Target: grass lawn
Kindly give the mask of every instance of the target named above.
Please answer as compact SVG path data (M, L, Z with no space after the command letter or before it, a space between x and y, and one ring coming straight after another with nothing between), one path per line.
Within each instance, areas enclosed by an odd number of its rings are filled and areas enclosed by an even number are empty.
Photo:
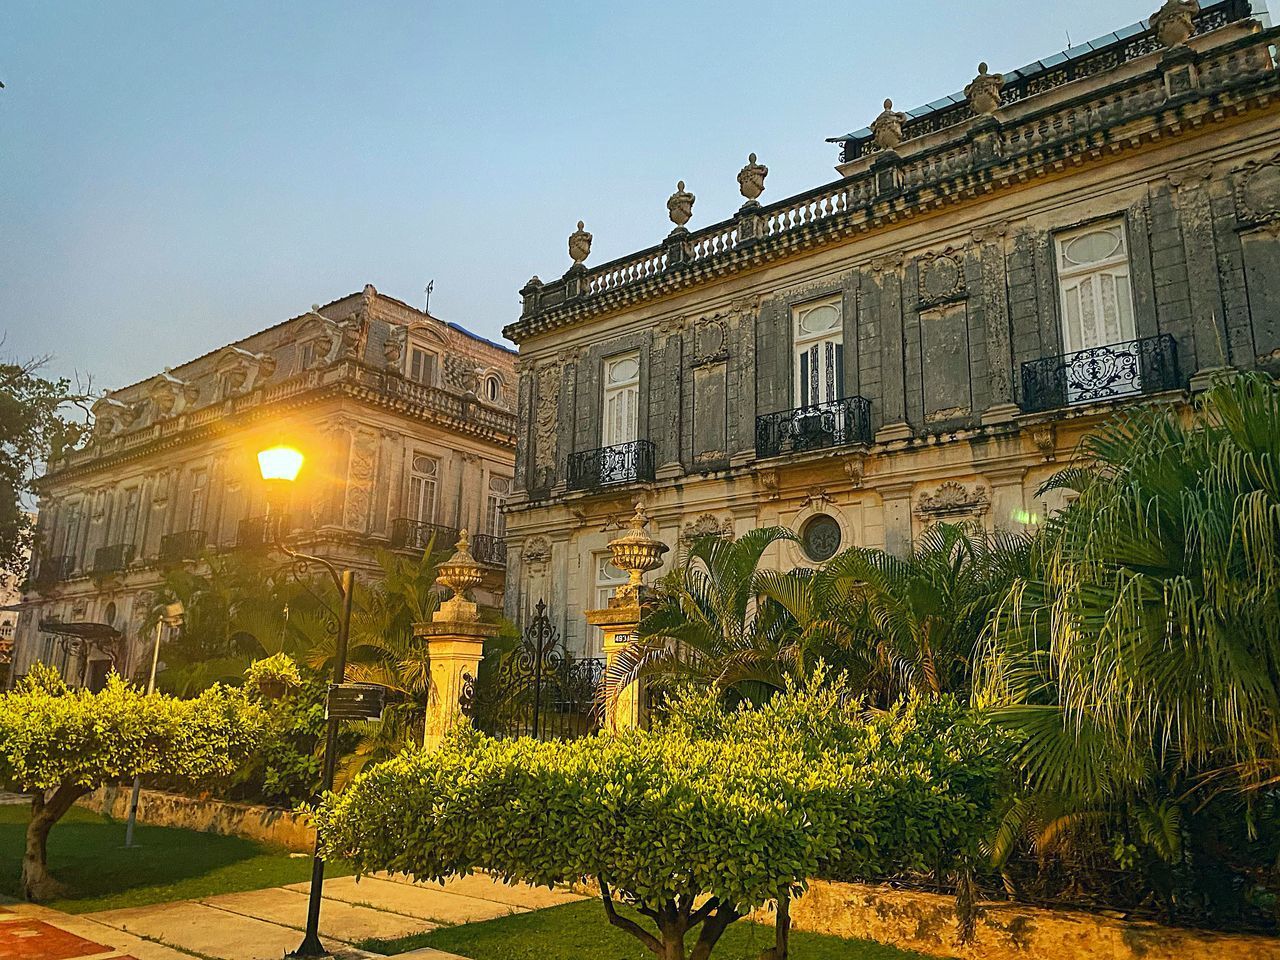
M263 888L310 879L311 857L293 857L286 851L239 838L180 829L137 825L134 848L123 847L125 824L75 807L51 831L48 845L49 867L54 876L71 890L67 897L46 904L69 913L82 913ZM0 805L0 894L19 898L19 879L29 808L25 805ZM329 864L325 873L330 876L350 873L339 864Z
M394 955L425 946L482 960L652 960L652 954L634 938L608 924L601 903L589 900L488 921L448 927L396 940L370 940L358 945L371 951ZM910 960L924 956L870 942L792 931L790 955L795 960ZM714 960L755 960L763 949L773 944L773 927L740 921L730 925L713 954Z

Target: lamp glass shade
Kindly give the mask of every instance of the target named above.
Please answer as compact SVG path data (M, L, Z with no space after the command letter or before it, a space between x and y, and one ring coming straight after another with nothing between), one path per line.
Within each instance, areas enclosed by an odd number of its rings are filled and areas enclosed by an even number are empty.
M257 454L261 475L264 480L282 480L291 481L295 480L304 461L304 455L299 451L289 446L276 446L261 451Z

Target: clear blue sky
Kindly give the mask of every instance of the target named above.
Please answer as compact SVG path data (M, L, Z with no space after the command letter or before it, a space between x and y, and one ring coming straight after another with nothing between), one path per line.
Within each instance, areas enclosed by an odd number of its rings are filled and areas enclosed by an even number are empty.
M371 283L384 292L419 305L426 281L435 278L431 312L492 337L518 314L518 290L532 274L553 279L569 265L564 241L580 217L595 237L593 264L657 242L670 229L664 204L679 178L698 196L692 228L726 217L741 203L735 177L750 150L770 167L766 203L832 179L837 150L823 140L868 124L886 96L906 110L962 88L981 59L1006 70L1112 30L1148 16L1158 0L1004 0L648 2L444 3L4 1L0 10L0 256L0 322L8 355L55 354L55 372L91 371L98 386L119 387Z

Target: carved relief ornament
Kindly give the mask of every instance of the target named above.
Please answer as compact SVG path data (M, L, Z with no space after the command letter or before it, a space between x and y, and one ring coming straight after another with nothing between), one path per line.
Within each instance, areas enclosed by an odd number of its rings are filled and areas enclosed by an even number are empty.
M1280 153L1264 161L1251 161L1235 172L1235 195L1238 217L1242 222L1252 225L1261 225L1280 221Z
M548 562L551 558L551 545L545 537L536 536L526 541L522 549L522 557L527 564L539 564Z
M734 532L733 521L727 518L722 521L710 513L704 513L684 526L681 537L684 541L691 542L708 537L732 538Z
M917 499L914 511L917 516L929 524L975 518L985 515L990 506L990 498L985 488L977 486L971 490L955 481L943 482L932 494L923 494Z
M919 305L922 309L966 299L968 293L962 257L956 250L949 248L941 252L928 254L920 258L917 264Z

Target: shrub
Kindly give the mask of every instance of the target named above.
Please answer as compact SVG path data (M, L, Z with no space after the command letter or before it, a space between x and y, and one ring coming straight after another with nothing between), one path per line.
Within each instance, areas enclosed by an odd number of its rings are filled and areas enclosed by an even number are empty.
M407 752L359 777L343 795L327 795L316 816L327 856L350 858L360 871L388 870L436 880L482 868L504 879L543 884L597 880L608 918L663 957L684 957L685 935L698 931L691 958L706 958L729 923L770 901L779 904L777 957L785 956L788 901L812 876L835 873L870 877L969 861L990 821L1005 763L1001 736L951 703L909 703L864 721L838 681L825 690L820 675L803 687L792 685L760 711L727 712L711 694L676 697L669 721L658 729L566 742L492 740L467 730L435 753ZM615 900L630 903L656 927L657 936L615 911Z

